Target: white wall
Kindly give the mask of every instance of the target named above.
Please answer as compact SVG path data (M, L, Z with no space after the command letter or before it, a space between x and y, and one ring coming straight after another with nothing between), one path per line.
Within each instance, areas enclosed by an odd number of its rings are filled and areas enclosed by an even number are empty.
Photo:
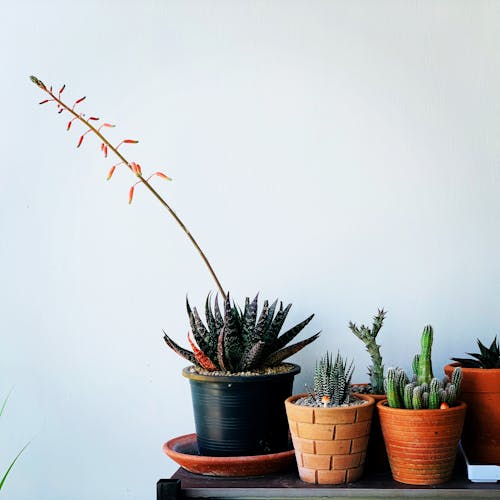
M117 124L113 138L139 138L142 142L125 150L147 170L163 169L175 179L171 184L156 183L196 236L224 283L238 300L255 293L293 303L289 325L315 311L316 317L307 332L324 331L317 342L293 359L304 367L295 387L298 392L310 378L314 360L328 348L356 358L358 381L364 381L368 355L346 327L349 320L369 322L379 306L390 311L381 338L386 364L408 367L424 324L435 325L434 367L439 372L450 356L474 349L476 336L490 341L500 328L499 218L500 214L500 3L484 1L134 1L41 2L20 0L3 4L0 38L2 72L0 220L1 306L0 395L15 387L0 426L2 468L28 438L35 438L6 483L6 499L153 499L156 479L172 474L177 466L160 452L163 441L194 430L188 385L179 372L186 363L163 346L162 328L183 343L188 329L184 306L186 294L197 305L215 285L183 234L146 191L138 188L133 206L127 206L127 191L133 179L125 169L105 183L109 163L100 158L96 142L89 140L77 151L78 130L65 133L66 118L36 103L44 97L26 78L32 73L56 87L65 82L67 98L88 97L81 109Z

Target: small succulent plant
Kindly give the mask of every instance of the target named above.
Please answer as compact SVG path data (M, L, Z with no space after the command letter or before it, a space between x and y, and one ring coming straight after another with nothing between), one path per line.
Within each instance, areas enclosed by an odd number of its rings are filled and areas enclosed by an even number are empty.
M282 303L277 307L277 300L271 304L266 300L258 316L258 295L251 301L247 297L243 312L232 302L228 293L224 303L224 312L220 312L217 295L212 308L209 294L205 306L206 326L202 321L196 308L191 308L187 300L186 305L194 341L187 335L192 351L180 347L164 331L164 339L167 345L198 368L211 372L218 371L232 373L260 371L267 368L275 367L313 341L319 336L319 332L303 341L288 345L305 326L310 322L314 314L279 336L280 332L292 304L284 308Z
M460 363L461 366L467 368L480 368L489 369L500 368L500 347L496 335L489 348L487 347L477 338L477 342L480 352L478 353L466 353L476 359L464 358L450 358L453 360Z
M433 338L433 328L429 325L424 328L421 339L421 353L415 356L412 363L413 373L412 382L402 368L389 368L385 380L386 392L389 406L393 408L420 409L432 409L447 408L455 405L460 389L462 378L462 371L460 367L455 368L450 379L445 376L443 381L433 377L431 353Z
M329 407L349 404L351 399L350 387L352 375L354 370L353 361L348 366L346 360L338 353L334 361L332 355L327 352L316 364L314 375L314 393L309 395L315 402L317 406Z
M379 309L377 314L373 317L373 324L371 329L363 324L359 328L354 322L349 322L349 327L354 334L364 343L372 361L372 365L368 367L368 374L370 378L371 394L384 394L384 368L380 351L380 346L376 342L376 338L383 325L383 322L386 316L386 311L383 309Z

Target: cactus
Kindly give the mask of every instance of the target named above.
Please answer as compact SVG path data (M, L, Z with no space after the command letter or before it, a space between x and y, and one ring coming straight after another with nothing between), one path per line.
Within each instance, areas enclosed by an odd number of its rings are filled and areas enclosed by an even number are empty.
M387 392L388 405L393 408L420 409L438 409L444 401L451 407L456 404L457 397L460 391L462 379L462 371L460 367L455 368L450 379L445 376L442 381L432 376L432 368L431 353L433 334L432 326L425 326L421 341L422 348L421 353L414 356L412 364L413 374L413 380L410 384L407 374L400 368L389 368L384 382Z
M350 403L350 385L354 367L352 362L347 367L347 361L341 357L339 352L333 362L332 355L327 352L316 364L314 375L314 394L311 395L315 401L317 406L332 407Z
M443 387L443 382L436 378L432 379L429 384L421 384L419 385L414 382L408 383L408 378L404 370L397 368L388 368L386 378L388 403L390 407L395 408L418 409L438 409L443 402L448 403L450 407L456 404L457 396L459 392L462 376L460 367L457 367L453 373L451 382L447 377L446 382Z
M279 365L282 361L300 350L318 337L318 333L304 340L288 345L311 320L314 315L310 316L303 321L282 334L279 334L292 304L283 308L282 303L277 309L277 301L270 305L265 301L260 315L258 315L257 295L251 302L247 297L243 312L231 301L228 293L222 313L219 307L216 295L213 310L208 296L205 306L206 327L195 308L191 309L188 300L186 304L194 341L188 336L192 352L178 345L164 332L164 340L173 350L202 370L235 373L250 371L256 372Z
M418 359L417 374L417 382L420 384L425 383L429 383L433 377L432 368L431 354L433 337L433 331L432 326L428 325L424 329L421 338L421 352Z
M386 311L383 308L378 310L377 315L374 315L372 329L362 324L359 328L354 322L349 322L349 327L354 334L365 344L366 349L370 355L372 361L372 365L368 367L368 373L373 394L384 394L384 369L380 352L380 346L376 342L376 338L382 326L386 315Z
M430 384L429 399L428 409L438 409L440 405L440 399L439 392L441 388L441 382L437 379L433 378Z

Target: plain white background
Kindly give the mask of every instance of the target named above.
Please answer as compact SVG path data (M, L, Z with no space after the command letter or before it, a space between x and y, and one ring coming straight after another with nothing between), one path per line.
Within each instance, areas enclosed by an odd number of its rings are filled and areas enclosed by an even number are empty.
M476 336L490 342L500 327L499 219L500 215L500 3L485 1L131 1L41 2L21 0L3 4L0 35L1 67L0 299L0 396L14 388L0 426L0 466L3 470L25 441L34 438L5 485L5 499L110 500L154 498L156 480L174 473L177 466L161 453L166 439L194 431L188 383L179 373L186 363L167 349L162 340L162 328L184 345L188 327L184 304L186 295L198 306L215 286L187 239L149 193L138 187L132 207L126 203L133 176L121 168L110 182L104 181L111 162L101 158L97 142L88 136L79 151L75 148L81 129L65 132L67 118L48 105L38 106L44 95L27 79L31 73L57 88L64 83L69 101L87 95L81 110L118 125L110 134L114 141L132 137L141 143L122 149L146 171L164 170L174 182L154 181L205 249L224 285L239 302L259 291L261 297L293 303L288 326L314 312L316 316L301 338L322 330L320 340L292 359L304 367L294 386L297 393L311 378L314 361L328 348L356 359L356 381L365 381L368 355L347 328L348 321L369 322L379 306L390 311L380 337L386 366L399 365L408 368L425 324L435 327L434 368L438 374L449 358L475 349Z

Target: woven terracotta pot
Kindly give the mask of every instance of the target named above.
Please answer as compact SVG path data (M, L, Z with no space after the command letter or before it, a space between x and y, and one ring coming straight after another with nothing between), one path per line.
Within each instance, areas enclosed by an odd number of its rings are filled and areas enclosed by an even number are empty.
M408 484L419 485L431 485L444 483L451 478L467 406L464 402L459 402L457 406L443 410L421 410L390 408L385 400L377 404L383 434L393 477L396 481Z
M371 396L359 394L359 398L365 400L366 404L347 407L327 408L320 408L294 405L299 398L308 396L308 393L290 397L285 402L288 420L293 441L300 479L308 483L325 484L340 484L357 480L362 475L375 401Z
M462 368L463 377L460 397L468 406L462 437L462 444L468 459L471 463L500 465L500 369ZM451 377L451 373L458 363L445 365L444 370L447 376Z

